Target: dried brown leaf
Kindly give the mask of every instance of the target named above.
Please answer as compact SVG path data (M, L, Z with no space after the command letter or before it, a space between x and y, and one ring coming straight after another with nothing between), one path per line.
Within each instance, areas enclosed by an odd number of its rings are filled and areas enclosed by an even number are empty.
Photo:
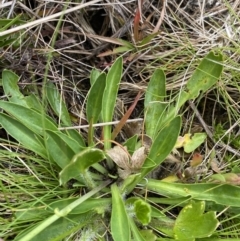
M150 150L152 144L152 140L150 136L149 138L149 136L145 134L146 135L142 135L141 137L143 142L143 146L146 147L147 150Z
M125 170L126 170L130 169L129 160L128 152L126 147L121 147L117 145L109 150L107 150L107 154L117 165L119 167Z
M143 147L145 146L141 147L134 152L131 159L131 169L134 171L139 171L142 166L147 156L147 151L145 147Z
M220 173L221 171L218 166L219 166L217 161L214 157L212 160L211 158L210 165L212 170L217 173Z

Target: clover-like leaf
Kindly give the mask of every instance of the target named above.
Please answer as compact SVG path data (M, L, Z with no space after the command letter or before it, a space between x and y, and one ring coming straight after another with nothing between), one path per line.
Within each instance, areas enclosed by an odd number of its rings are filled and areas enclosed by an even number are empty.
M196 202L192 201L192 202L185 206L181 211L176 220L174 227L174 236L176 240L195 240L195 238L200 238L209 237L216 229L219 224L219 223L216 217L216 213L212 211L205 213L204 214L205 207L205 203L204 201Z

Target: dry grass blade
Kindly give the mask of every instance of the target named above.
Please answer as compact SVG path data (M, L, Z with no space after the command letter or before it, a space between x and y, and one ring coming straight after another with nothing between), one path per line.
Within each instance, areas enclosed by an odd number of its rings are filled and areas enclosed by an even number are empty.
M4 36L12 33L17 32L24 29L31 28L49 21L59 17L65 14L71 13L76 11L88 7L86 6L90 6L99 2L101 2L101 0L94 0L87 3L80 4L79 6L76 6L66 10L67 11L61 12L44 17L39 19L22 25L18 27L12 28L8 30L6 30L2 32L0 32L0 36Z
M89 169L96 183L104 178L116 181L117 175L124 179L130 175L140 172L148 150L155 141L144 135L144 96L137 93L144 92L155 69L161 68L166 76L167 93L164 102L173 104L203 57L210 51L223 53L225 61L223 74L216 84L207 92L183 106L180 111L183 118L181 134L206 132L209 138L196 151L204 161L198 166L209 167L199 171L191 161L195 158L194 153L187 154L180 151L179 157L171 154L151 174L152 178L161 179L176 174L174 181L208 182L214 172L220 174L234 171L239 173L240 142L240 108L239 85L240 73L239 69L240 57L239 50L240 0L173 0L151 1L138 0L114 1L66 1L62 0L52 1L9 0L0 2L0 13L3 20L12 19L17 16L26 23L20 26L13 25L4 31L0 31L1 45L6 40L11 42L0 50L0 69L10 69L19 76L18 85L22 94L36 96L38 101L44 104L44 109L64 133L75 128L87 140L89 126L86 116L86 102L91 85L90 74L93 69L106 72L120 54L123 58L123 73L117 97L122 104L119 111L116 105L113 121L105 123L96 123L94 137L97 143L96 148L101 148L101 126L111 125L118 127L112 138L122 129L116 139L120 143L137 134L130 140L138 144L128 142L130 155L126 149L113 141L117 146L108 151L111 158L115 160L115 169L107 168L104 161ZM87 191L84 187L74 187L72 179L66 187L60 187L58 181L59 167L54 166L49 160L44 160L22 146L11 141L10 137L1 128L1 161L0 176L2 181L1 212L0 236L6 240L14 240L20 230L28 229L30 224L34 225L49 215L48 204L54 201L72 197ZM72 126L62 126L61 120L47 105L42 88L46 80L52 82L57 87L70 115ZM91 229L95 230L95 224L100 223L100 232L91 237L96 238L100 236L104 239L111 240L111 235L108 229L109 207L103 211L102 207L97 207L98 220L89 228L72 232L68 240L78 240L82 238L82 233ZM224 214L223 230L218 230L217 236L223 231L229 229L223 235L239 237L239 232L236 228L240 220L235 214L233 224L228 225ZM24 217L30 213L31 220L20 220L18 215L13 216L13 210L24 211ZM232 185L239 185L239 177L233 176L231 181ZM134 194L143 197L144 190L134 190ZM1 99L5 101L8 97L1 88ZM189 180L183 179L183 174L189 175ZM171 215L176 218L176 207ZM174 206L163 204L169 210ZM40 216L34 219L35 210ZM146 200L153 194L149 191ZM106 235L102 237L105 226ZM120 46L124 48L113 51ZM108 193L102 197L109 198ZM160 209L161 205L153 204ZM230 228L235 233L231 235ZM108 57L105 53L112 53Z
M157 33L158 32L161 25L163 21L166 9L166 1L168 0L163 0L163 5L160 17L152 33Z

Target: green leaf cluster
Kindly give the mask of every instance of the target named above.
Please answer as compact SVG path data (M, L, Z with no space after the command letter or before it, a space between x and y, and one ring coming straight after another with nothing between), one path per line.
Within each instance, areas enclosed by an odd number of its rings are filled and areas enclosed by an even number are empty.
M0 100L0 106L4 112L0 114L0 124L12 137L24 147L59 168L59 181L64 187L70 179L84 188L85 194L78 197L71 197L52 201L43 207L37 206L33 210L15 213L18 220L30 221L34 216L39 218L40 211L45 219L19 234L15 240L21 241L34 240L42 240L46 241L61 240L80 229L86 230L88 225L98 224L95 230L97 236L104 240L104 235L111 235L114 241L145 240L194 240L207 237L214 232L218 224L215 213L209 211L205 213L205 201L212 201L219 205L228 205L239 206L234 198L239 190L232 188L232 193L224 189L229 195L227 200L223 195L218 196L223 187L215 183L190 185L186 184L166 183L156 180L144 179L164 161L174 148L181 130L181 117L179 113L180 108L187 101L193 99L216 83L222 72L222 54L215 55L212 51L202 61L187 84L185 89L178 95L174 104L166 103L166 81L164 72L160 69L156 70L150 80L145 94L144 111L145 130L147 135L152 141L143 164L139 168L137 173L132 173L123 180L108 174L117 169L113 162L106 153L112 146L112 125L104 125L103 130L103 138L104 150L97 148L97 144L94 138L95 125L100 122L106 123L112 121L124 62L120 56L111 67L108 74L93 70L90 77L91 88L88 93L86 103L86 114L89 125L87 142L78 131L70 129L62 129L62 127L71 126L71 119L64 101L57 88L53 83L49 82L43 88L48 103L58 120L57 121L49 115L44 104L33 93L25 97L18 89L18 76L5 69L2 74L2 82L7 101ZM176 220L169 218L146 198L127 196L139 185L167 197L183 199L184 206ZM125 144L131 151L132 156L142 145L137 136L132 136ZM109 229L110 234L102 230L103 222ZM160 230L167 238L163 239L159 233L151 230ZM201 231L192 231L194 225L201 227ZM193 201L189 202L189 196Z

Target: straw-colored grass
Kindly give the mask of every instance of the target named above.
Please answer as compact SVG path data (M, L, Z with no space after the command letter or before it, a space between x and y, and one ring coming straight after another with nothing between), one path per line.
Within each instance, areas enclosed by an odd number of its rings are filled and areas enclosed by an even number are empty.
M144 1L141 7L141 1L128 0L124 1L102 1L98 0L90 1L17 1L13 1L3 1L0 5L0 19L13 18L20 14L26 23L19 26L13 26L4 31L0 32L0 37L21 31L18 45L11 44L0 49L0 69L11 69L20 76L19 84L23 93L31 91L41 96L41 88L46 81L57 83L62 97L66 102L75 125L83 125L88 124L86 120L85 105L86 96L90 86L89 79L90 73L93 68L107 71L117 57L122 54L124 62L124 72L120 86L119 98L123 104L122 111L126 111L133 101L139 90L146 90L147 84L155 69L160 68L165 71L167 81L168 101L173 100L175 95L182 89L200 61L210 50L222 52L224 56L224 72L217 84L207 93L188 103L182 108L183 118L182 134L187 133L195 128L199 128L208 134L208 139L200 152L207 157L213 148L216 153L216 164L221 171L226 172L234 168L239 170L240 156L240 144L233 140L240 140L240 81L240 47L239 39L240 21L240 0L180 0ZM12 240L19 232L28 227L29 223L19 222L14 216L15 211L26 207L30 208L43 203L49 203L59 197L74 195L71 189L65 189L55 185L58 181L57 171L48 163L44 163L33 153L28 153L21 145L17 146L5 132L1 129L0 196L0 235L5 241ZM222 221L222 234L226 230L227 235L239 238L239 218L224 217ZM134 16L139 5L141 15L139 29L139 39L143 38L157 32L155 37L147 44L140 48L134 37ZM122 39L131 43L135 46L134 50L102 57L101 54L118 47L116 39ZM131 118L143 118L143 100L140 100ZM80 240L77 233L67 240ZM211 167L203 179L213 173ZM1 98L5 98L3 92ZM170 205L169 210L174 207ZM171 215L175 212L173 208Z

